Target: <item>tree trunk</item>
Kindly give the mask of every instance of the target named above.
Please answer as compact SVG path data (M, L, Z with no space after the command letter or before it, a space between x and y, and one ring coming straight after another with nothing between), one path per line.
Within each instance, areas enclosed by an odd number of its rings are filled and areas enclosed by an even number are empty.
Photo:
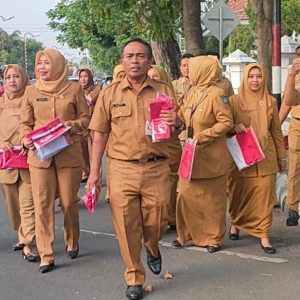
M255 13L257 22L258 40L258 48L257 46L258 54L258 59L259 63L263 66L266 76L267 83L270 91L271 91L272 71L272 30L273 8L273 0L263 0L265 1L257 0L252 0L251 2Z
M204 44L202 35L201 20L201 0L182 0L183 14L183 28L186 45L186 51L195 55L200 55L204 48Z
M151 41L151 46L153 51L153 55L155 60L155 63L164 66L166 70L170 76L173 80L179 78L177 77L180 77L179 67L178 69L179 60L181 55L179 46L176 39L172 36L166 41L165 42Z

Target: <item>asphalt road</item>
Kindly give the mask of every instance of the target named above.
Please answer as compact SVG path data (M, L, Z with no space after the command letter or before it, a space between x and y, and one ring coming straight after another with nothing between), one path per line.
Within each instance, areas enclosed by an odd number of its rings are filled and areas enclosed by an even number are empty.
M275 209L272 236L273 245L277 248L278 254L271 256L264 253L260 248L258 240L242 234L240 241L230 241L226 238L222 252L210 254L204 249L197 247L187 247L183 249L172 249L169 244L175 237L175 233L166 233L160 247L163 258L163 274L168 271L173 275L173 279L166 280L161 276L156 277L147 270L146 285L152 285L154 289L151 294L145 293L145 299L157 300L228 299L232 300L249 299L287 299L291 300L299 298L300 290L299 278L300 274L300 227L289 228L284 225L284 215L279 209ZM62 226L62 214L59 207L56 207L56 238L54 247L56 258L56 268L50 273L41 275L38 271L38 263L31 263L23 260L20 252L11 252L11 246L16 240L15 234L11 229L1 197L0 207L0 300L114 300L125 299L125 284L123 280L123 274L124 268L120 256L111 221L109 207L103 199L99 202L95 213L88 213L84 206L80 206L81 229L80 246L80 254L77 259L71 260L66 257ZM144 263L146 258L143 251L143 257Z

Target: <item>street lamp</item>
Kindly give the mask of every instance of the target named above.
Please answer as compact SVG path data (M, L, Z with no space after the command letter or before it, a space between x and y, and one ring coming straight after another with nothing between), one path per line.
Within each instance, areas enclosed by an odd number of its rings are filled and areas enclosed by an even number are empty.
M40 36L41 35L33 35L32 33L28 32L27 32L23 35L24 41L24 56L25 70L27 73L27 37L28 35L32 37L33 38Z

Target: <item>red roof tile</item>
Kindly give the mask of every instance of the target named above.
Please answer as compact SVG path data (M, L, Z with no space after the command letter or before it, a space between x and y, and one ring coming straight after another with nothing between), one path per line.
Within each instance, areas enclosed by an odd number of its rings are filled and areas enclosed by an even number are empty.
M248 17L245 12L245 7L247 6L248 0L229 0L227 4L227 5L233 12L237 14L237 15L240 19L241 20L248 20Z

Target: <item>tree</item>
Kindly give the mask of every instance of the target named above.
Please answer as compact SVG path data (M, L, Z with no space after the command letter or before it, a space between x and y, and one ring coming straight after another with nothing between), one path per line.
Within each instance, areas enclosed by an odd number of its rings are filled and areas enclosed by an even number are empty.
M20 31L16 31L9 35L5 31L0 28L0 66L12 63L21 65L21 66L25 67L24 56L24 41ZM35 55L37 51L43 49L43 45L35 39L31 38L27 40L27 53L28 71L31 76L33 76L34 70L34 65Z
M82 49L88 49L95 64L106 71L110 71L119 61L118 48L131 37L138 36L145 39L150 42L154 42L167 44L171 52L167 53L168 61L173 57L177 57L179 49L173 43L175 34L178 30L180 23L178 19L180 4L179 0L157 0L153 1L141 0L137 1L129 0L113 0L109 1L103 0L76 0L69 2L62 0L56 7L47 13L51 21L49 26L60 33L58 40L61 42L66 43L71 47L78 47ZM178 69L173 67L169 69L171 75L176 76L178 73ZM165 65L168 66L168 62L164 61Z
M185 38L186 46L187 51L195 55L198 55L202 53L204 48L204 43L202 35L201 18L201 0L182 0L183 18L183 30Z
M288 35L290 36L293 32L293 30L296 34L300 34L300 22L295 21L299 19L300 13L300 1L298 0L282 0L281 5L281 10L282 30L282 34L284 35Z

